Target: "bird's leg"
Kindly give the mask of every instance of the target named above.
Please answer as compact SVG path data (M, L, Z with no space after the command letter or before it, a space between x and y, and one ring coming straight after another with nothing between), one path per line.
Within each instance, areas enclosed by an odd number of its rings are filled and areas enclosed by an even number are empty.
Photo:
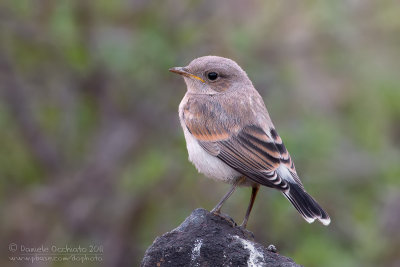
M253 207L254 202L257 194L259 190L260 185L258 184L257 184L252 187L252 192L249 205L247 209L247 211L244 219L240 227L245 228L246 228L249 217L250 214Z
M232 185L230 189L223 197L220 201L211 211L211 213L218 214L220 213L221 208L224 203L233 193L236 189L238 185L240 185L246 178L244 177L240 177L242 178L237 179Z

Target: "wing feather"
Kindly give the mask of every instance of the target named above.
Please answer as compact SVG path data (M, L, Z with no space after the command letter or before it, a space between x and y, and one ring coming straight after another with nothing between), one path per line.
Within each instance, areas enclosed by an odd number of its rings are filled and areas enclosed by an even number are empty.
M277 169L281 164L285 164L293 175L295 180L300 181L297 176L294 166L284 145L274 129L274 134L267 134L260 127L253 125L249 125L237 133L228 135L226 131L223 135L219 134L215 134L211 131L206 134L211 136L205 139L204 134L200 136L197 131L195 136L201 146L211 154L217 157L234 169L258 183L266 186L284 190L288 189L287 181L277 173ZM276 144L275 140L279 141ZM301 181L299 184L302 186Z

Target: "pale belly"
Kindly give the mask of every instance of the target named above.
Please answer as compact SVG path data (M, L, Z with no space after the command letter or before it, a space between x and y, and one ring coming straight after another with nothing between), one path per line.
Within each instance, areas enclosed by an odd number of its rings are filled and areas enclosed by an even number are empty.
M238 178L242 176L241 174L232 168L216 157L211 155L207 152L199 145L197 141L184 126L183 128L185 137L189 156L189 160L193 163L198 171L203 174L210 178L211 178L228 183L232 183Z

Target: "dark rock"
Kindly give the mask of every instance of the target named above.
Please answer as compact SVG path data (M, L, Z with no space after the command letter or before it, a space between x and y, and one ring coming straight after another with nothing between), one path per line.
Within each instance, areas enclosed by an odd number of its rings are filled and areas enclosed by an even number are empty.
M279 266L284 267L301 266L294 263L291 259L270 251L262 245L254 242L252 233L237 226L232 220L215 215L203 209L196 209L192 213L179 227L157 238L147 250L143 259L141 266L145 267L150 266L212 266Z

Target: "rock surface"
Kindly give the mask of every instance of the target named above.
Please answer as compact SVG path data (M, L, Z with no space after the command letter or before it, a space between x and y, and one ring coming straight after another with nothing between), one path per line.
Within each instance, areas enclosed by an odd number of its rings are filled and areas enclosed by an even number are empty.
M157 238L147 250L143 259L141 266L145 267L150 266L225 266L280 266L284 267L301 266L294 263L291 259L272 252L262 245L253 241L253 234L236 226L232 219L223 218L215 215L203 209L196 209L192 213L179 227Z

